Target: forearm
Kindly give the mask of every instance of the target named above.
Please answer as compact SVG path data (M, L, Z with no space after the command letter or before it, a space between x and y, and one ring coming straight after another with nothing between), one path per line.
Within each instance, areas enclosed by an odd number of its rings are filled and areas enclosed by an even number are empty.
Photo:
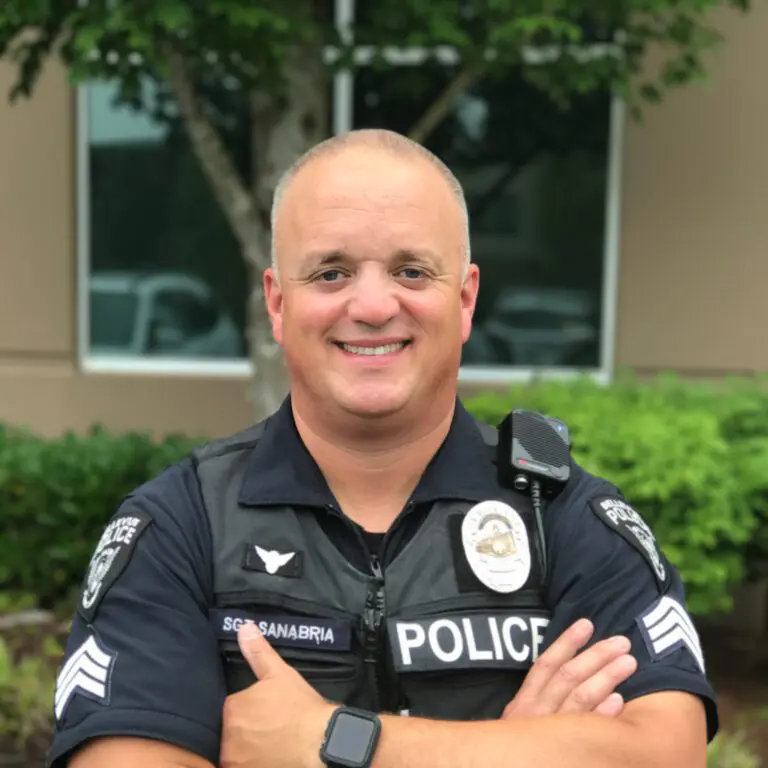
M553 768L615 768L618 764L625 768L661 768L679 764L677 755L669 754L669 747L652 738L632 723L589 713L532 718L476 722L451 722L392 716L383 717L382 735L372 768L523 768L536 764Z

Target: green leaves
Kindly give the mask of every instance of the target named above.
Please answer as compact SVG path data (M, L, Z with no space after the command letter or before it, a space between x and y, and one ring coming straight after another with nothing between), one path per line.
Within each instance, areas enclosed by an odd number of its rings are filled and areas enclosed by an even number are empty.
M486 394L466 403L475 416L495 425L512 407L529 407L564 419L570 425L574 442L574 455L586 469L615 484L651 525L666 555L680 571L689 592L691 610L702 615L727 608L729 586L756 574L768 561L768 447L768 389L763 382L737 382L716 387L665 377L649 383L627 379L607 387L585 380L514 387L505 396Z
M49 441L23 433L0 432L0 508L3 512L0 528L0 581L7 590L38 595L41 605L51 606L79 585L101 530L124 496L136 487L185 455L197 441L174 436L157 443L140 434L112 435L95 428L90 434L82 436L71 434Z
M357 0L353 43L366 46L373 59L385 67L387 58L379 54L388 47L419 47L430 53L441 47L452 50L461 66L483 61L487 70L522 66L529 81L565 106L571 94L609 88L624 96L638 115L642 103L661 101L665 89L682 86L703 76L702 53L720 42L720 36L705 23L709 13L725 5L747 11L749 0L456 0ZM244 87L278 88L283 65L295 41L310 39L341 49L329 67L354 66L354 58L341 50L346 45L328 17L331 0L204 0L89 0L6 0L0 11L0 56L14 54L19 76L14 93L28 95L33 89L42 63L49 55L62 55L75 80L91 77L117 78L134 88L137 77L164 77L170 50L182 51L199 80L230 76ZM640 78L651 45L665 52L660 70L654 79ZM27 31L33 39L18 43L20 30ZM589 48L597 43L613 46L600 52Z

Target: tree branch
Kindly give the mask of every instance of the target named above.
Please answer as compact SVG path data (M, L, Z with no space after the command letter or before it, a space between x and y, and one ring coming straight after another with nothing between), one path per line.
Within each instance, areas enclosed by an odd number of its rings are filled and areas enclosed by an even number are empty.
M188 70L183 56L168 45L165 52L169 65L167 81L173 93L190 139L191 144L216 198L233 232L245 251L250 251L252 259L254 244L263 242L263 228L259 220L255 203L214 125L204 112ZM263 257L264 267L268 262L268 257Z
M415 142L423 144L446 117L454 106L458 98L479 78L483 71L483 67L476 65L466 65L431 104L427 110L408 133L408 137Z

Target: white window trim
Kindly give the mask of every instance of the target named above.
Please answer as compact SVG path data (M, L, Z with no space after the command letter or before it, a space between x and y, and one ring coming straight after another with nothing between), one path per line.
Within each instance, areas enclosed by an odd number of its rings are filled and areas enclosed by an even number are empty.
M77 314L78 363L85 373L226 378L251 378L253 369L249 359L215 360L92 357L89 353L90 191L88 96L87 85L77 88L76 170ZM476 385L512 384L540 379L571 379L585 375L602 384L610 383L614 376L620 245L622 162L625 130L625 106L620 97L613 95L609 120L608 164L606 187L600 360L597 368L536 368L512 366L483 366L461 367L458 382ZM354 123L353 106L354 74L348 71L335 74L333 86L335 106L332 125L335 135L350 130ZM418 48L406 49L385 49L387 60L395 66L413 66L424 60L426 52ZM354 22L354 0L336 0L336 18L343 34ZM456 52L445 46L437 51L438 60L447 65L457 61ZM372 50L361 46L355 57L359 65L371 59ZM607 55L613 51L612 46L592 46L587 55ZM526 58L543 60L552 53L531 51ZM328 50L325 55L332 59L334 51Z

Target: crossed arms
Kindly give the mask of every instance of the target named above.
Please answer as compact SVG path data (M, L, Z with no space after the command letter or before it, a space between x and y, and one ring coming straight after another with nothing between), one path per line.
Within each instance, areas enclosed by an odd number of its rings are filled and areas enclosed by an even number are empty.
M477 764L489 768L524 768L533 764L555 768L599 768L620 765L630 768L703 768L706 764L706 722L703 704L695 695L674 691L655 693L624 704L613 688L632 674L636 666L627 652L630 643L614 638L600 642L577 654L592 630L588 623L580 622L571 627L536 661L519 692L507 707L500 721L452 722L384 715L382 733L372 768L474 768ZM226 699L220 768L320 768L319 751L325 727L334 706L323 700L295 670L288 666L264 638L245 626L239 638L243 654L259 679L254 685ZM95 740L80 751L70 763L73 768L93 768L107 764L115 768L142 765L148 768L212 768L208 761L176 747L157 741L118 737Z

